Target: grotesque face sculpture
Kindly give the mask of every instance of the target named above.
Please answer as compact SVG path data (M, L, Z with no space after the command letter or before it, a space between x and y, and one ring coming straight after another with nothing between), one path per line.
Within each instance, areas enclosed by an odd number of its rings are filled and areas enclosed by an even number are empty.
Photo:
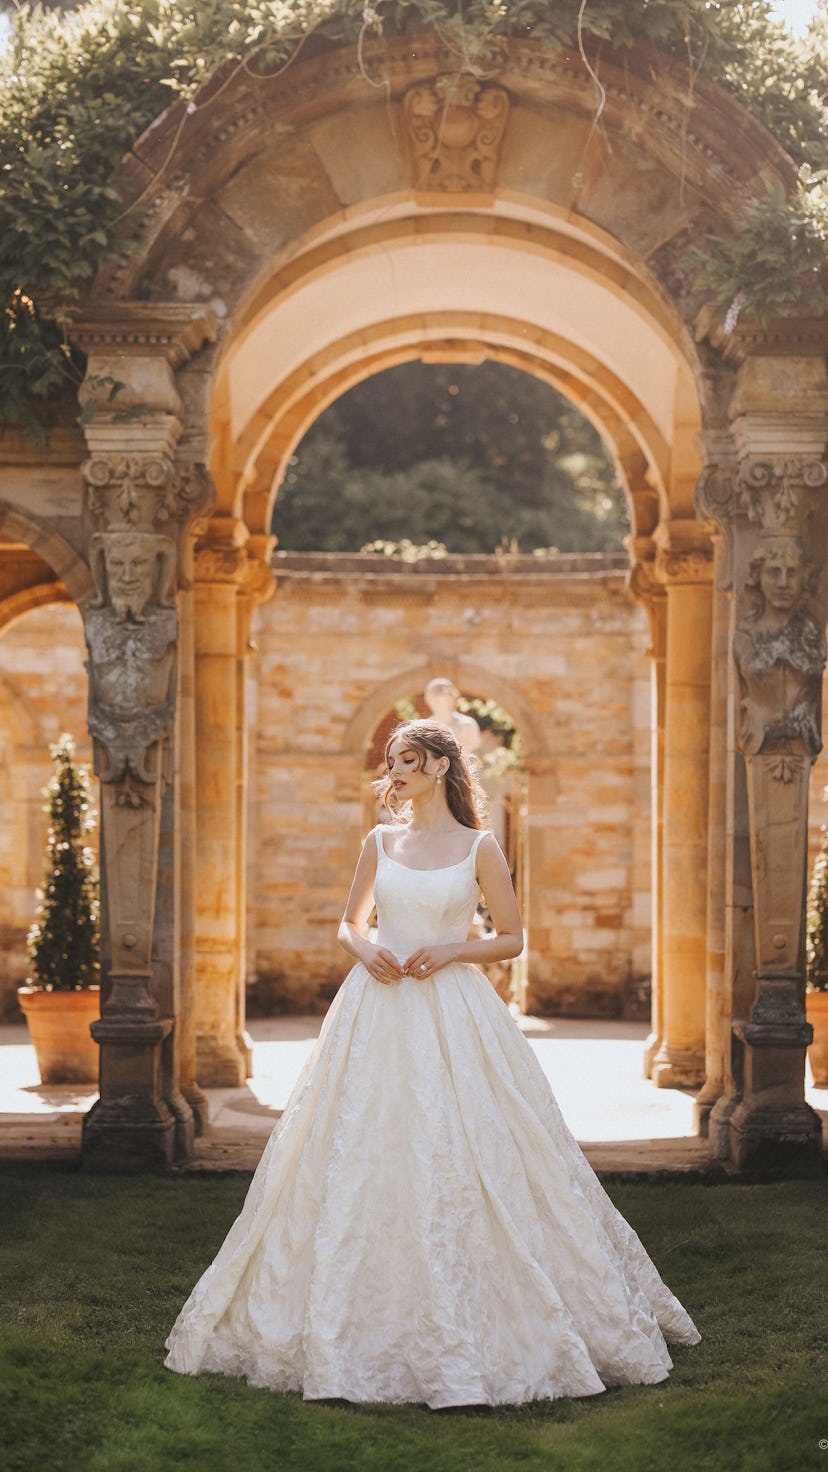
M766 610L772 610L778 615L792 615L799 605L806 590L807 572L803 546L797 538L786 536L767 537L751 565L751 583L761 591Z
M109 597L119 622L129 619L139 621L149 603L153 600L156 590L158 555L157 538L136 533L128 534L119 533L108 536L104 543L104 556Z

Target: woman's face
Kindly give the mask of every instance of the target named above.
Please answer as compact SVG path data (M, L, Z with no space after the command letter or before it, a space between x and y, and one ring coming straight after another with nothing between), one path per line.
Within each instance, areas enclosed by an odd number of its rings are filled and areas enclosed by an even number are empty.
M408 801L432 793L439 770L439 759L432 752L424 753L406 743L405 736L392 740L387 753L387 770L399 801Z

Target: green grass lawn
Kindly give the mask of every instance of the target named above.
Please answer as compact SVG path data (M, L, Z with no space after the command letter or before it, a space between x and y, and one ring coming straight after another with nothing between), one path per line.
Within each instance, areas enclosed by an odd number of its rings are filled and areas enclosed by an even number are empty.
M250 1177L240 1175L160 1177L93 1176L53 1167L17 1166L0 1172L0 1467L3 1472L386 1472L776 1472L828 1471L826 1372L826 1183L817 1180L762 1185L610 1183L610 1194L638 1232L666 1279L696 1319L704 1339L695 1349L674 1349L675 1371L664 1385L616 1390L581 1401L566 1400L507 1410L432 1412L420 1407L360 1407L304 1402L216 1376L180 1377L163 1370L163 1340L191 1286L215 1253L243 1198Z

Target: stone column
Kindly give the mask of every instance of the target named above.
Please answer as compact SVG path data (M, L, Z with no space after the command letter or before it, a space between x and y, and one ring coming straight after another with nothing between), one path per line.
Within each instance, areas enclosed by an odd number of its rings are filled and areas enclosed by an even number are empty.
M652 1066L652 1080L660 1087L693 1087L704 1079L707 924L707 847L712 589L712 549L705 525L692 519L662 523L656 531L656 575L667 591L667 631L666 642L662 894L663 964L662 984L663 1032Z
M727 576L727 551L721 534L714 534L714 575L711 680L710 755L708 803L707 942L705 1049L705 1082L694 1104L695 1123L699 1134L708 1135L710 1111L724 1092L730 1024L730 1000L725 978L725 932L727 863L728 767L728 664L731 599Z
M250 541L244 524L227 517L214 518L197 546L195 566L195 677L197 802L196 915L196 1071L200 1086L239 1086L249 1074L251 1066L250 1042L245 1031L245 875L246 728L244 694L244 662L248 648L250 611L273 587L266 559L272 542L267 537Z
M655 579L655 545L650 537L635 539L632 550L637 559L630 572L629 585L631 593L644 604L650 624L650 646L647 652L651 662L651 886L652 894L651 1029L645 1045L643 1065L645 1078L651 1076L653 1063L663 1040L664 1021L663 1014L663 836L666 628L667 602L665 588Z
M177 771L179 854L179 927L180 1007L178 1029L178 1062L180 1090L192 1110L197 1135L203 1133L209 1117L207 1097L197 1083L196 1049L197 1009L196 978L196 865L197 843L196 812L196 722L195 699L194 595L191 586L179 593L180 638L179 654L178 764Z
M238 911L239 818L238 813L239 757L239 590L246 572L246 528L239 522L224 518L212 524L196 550L194 595L197 827L196 881L196 1072L200 1086L240 1086L248 1075L248 1058L239 1018L240 977L244 969Z
M725 350L740 363L730 404L730 463L718 467L704 494L708 509L725 533L733 588L728 643L728 718L725 984L720 1025L731 1024L731 1035L722 1039L722 1092L708 1119L713 1151L739 1168L816 1168L821 1146L819 1121L804 1101L804 1054L810 1035L804 1012L804 924L809 770L820 748L821 686L826 650L824 632L828 600L825 584L828 390L825 361L828 333L815 336L810 351L801 323L779 323L766 330L740 328Z
M741 1098L729 1117L729 1157L739 1168L816 1163L821 1145L821 1123L804 1101L805 1051L812 1035L804 1014L804 925L806 886L808 790L810 768L820 749L822 674L826 657L824 608L817 609L817 566L824 561L824 513L814 494L828 482L828 464L789 457L775 464L742 456L739 481L749 521L735 530L740 573L733 643L740 701L739 743L744 760L749 821L755 956L755 993L748 1018L734 1014Z
M524 1010L531 1014L537 1008L543 1010L554 977L550 976L550 957L554 952L554 942L551 932L552 918L546 906L555 902L554 887L550 893L548 861L554 854L555 828L548 822L548 814L554 810L559 788L557 765L554 759L544 756L530 756L525 763L527 790L527 828L525 846L524 892L526 899L523 921L526 938L526 982L524 992Z
M85 612L89 678L89 724L101 786L101 822L109 986L93 1033L101 1048L100 1098L84 1121L83 1154L86 1164L131 1170L166 1163L191 1151L193 1115L179 1088L176 1024L180 1007L179 944L179 854L176 793L178 652L177 594L182 554L192 516L210 497L204 467L176 463L175 448L181 427L174 369L210 335L211 326L192 308L120 305L115 313L90 314L72 333L88 352L88 375L81 393L90 457L82 469L87 487L88 552L96 592Z

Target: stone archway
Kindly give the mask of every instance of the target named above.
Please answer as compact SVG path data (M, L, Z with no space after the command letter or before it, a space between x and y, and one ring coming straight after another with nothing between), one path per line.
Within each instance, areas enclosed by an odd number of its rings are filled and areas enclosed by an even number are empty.
M626 479L633 512L632 589L647 605L652 625L656 1005L651 1060L658 1083L707 1081L700 1125L713 1110L712 1146L741 1165L775 1151L813 1158L818 1136L801 1091L805 1040L799 961L802 885L779 887L778 876L797 872L814 729L785 707L784 673L800 656L779 651L773 709L762 707L752 663L764 632L751 569L773 533L801 561L804 537L824 565L827 401L825 321L742 326L725 341L696 340L697 305L681 268L687 241L725 227L730 202L758 176L788 184L794 166L760 126L712 86L697 80L691 106L679 64L631 52L622 71L605 67L604 136L594 129L592 83L571 57L516 40L494 76L451 92L453 60L435 36L383 42L377 54L387 86L368 88L354 48L332 48L269 80L238 71L225 87L207 88L190 116L173 107L133 148L121 172L128 198L145 204L142 246L97 283L95 300L77 313L72 335L89 357L88 402L109 374L127 383L118 407L141 412L128 426L103 402L86 424L85 498L63 515L52 492L38 493L41 523L68 522L94 576L102 628L119 623L101 549L154 545L159 570L146 605L170 636L164 655L145 649L149 682L131 717L113 725L93 647L93 724L106 771L110 825L125 821L145 858L134 916L123 910L123 876L113 868L109 918L117 983L99 1036L112 1067L85 1141L89 1158L166 1157L190 1147L184 1093L195 1099L194 995L213 998L200 1072L240 1077L246 1063L240 995L244 946L244 658L253 606L272 591L270 514L285 456L319 408L367 373L412 356L499 357L549 377L600 426ZM448 87L450 106L499 118L484 150L445 152L439 133L422 135L411 119ZM142 1058L138 1091L151 1100L150 1123L139 1124L122 1086L125 1049ZM754 750L725 738L741 698L755 705ZM149 692L150 670L175 657L177 674L161 704ZM786 835L777 875L760 862L768 833ZM11 505L27 505L31 491L4 472L0 489ZM754 869L745 884L746 833L753 835Z

